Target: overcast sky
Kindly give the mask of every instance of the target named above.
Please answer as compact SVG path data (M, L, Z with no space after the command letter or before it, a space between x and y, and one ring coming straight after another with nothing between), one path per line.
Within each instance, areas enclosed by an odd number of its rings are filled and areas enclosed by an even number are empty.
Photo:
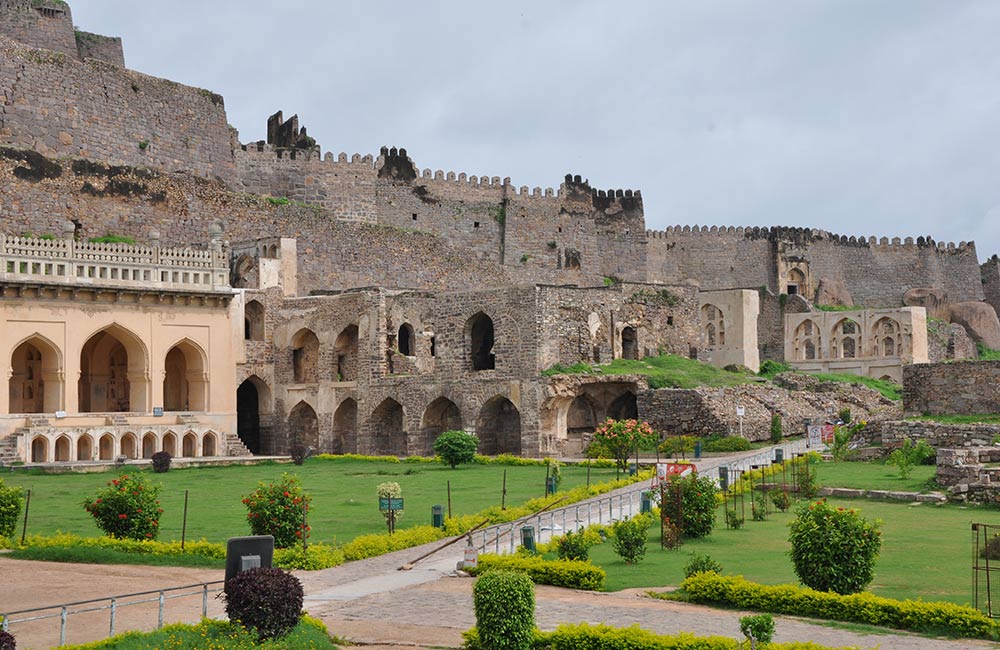
M405 147L418 167L511 178L514 185L556 187L568 171L586 177L594 187L641 189L649 229L673 224L813 226L846 235L931 236L940 241L976 240L981 261L1000 249L1000 2L992 0L683 1L614 2L566 1L422 2L313 0L69 0L80 29L123 37L127 67L224 94L229 119L246 142L265 138L266 116L280 109L299 118L326 151L377 154L380 145Z

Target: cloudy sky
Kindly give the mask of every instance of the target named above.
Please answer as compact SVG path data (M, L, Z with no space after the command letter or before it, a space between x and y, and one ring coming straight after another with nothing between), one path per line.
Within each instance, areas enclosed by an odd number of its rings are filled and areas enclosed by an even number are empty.
M335 0L71 0L75 23L84 30L124 37L127 67L223 93L230 121L246 142L264 138L267 116L280 109L299 118L326 151L376 153L381 145L405 147L418 167L511 178L515 185L555 187L568 171L589 178L594 187L641 189L649 228L674 224L811 226L847 235L931 236L940 241L976 240L981 260L1000 249L1000 1L904 0L528 1L479 2Z

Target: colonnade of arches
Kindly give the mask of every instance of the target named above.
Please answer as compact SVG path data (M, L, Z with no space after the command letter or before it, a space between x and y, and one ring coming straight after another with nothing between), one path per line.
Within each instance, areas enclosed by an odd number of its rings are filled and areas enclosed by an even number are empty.
M76 385L78 413L130 412L150 412L152 404L152 382L149 349L136 334L118 325L110 325L91 335L80 349L79 377ZM65 352L56 344L41 334L34 334L18 343L11 354L9 370L9 413L52 413L65 409L67 386ZM165 411L207 411L209 407L209 383L207 354L197 343L185 338L170 347L162 359L163 377L163 407Z
M810 319L803 320L796 328L793 337L793 351L795 360L839 359L863 357L893 357L903 353L902 331L899 322L887 316L877 320L866 333L858 322L848 317L840 319L828 331L823 331L816 322Z
M220 435L213 431L198 433L191 431L182 432L167 431L84 433L67 432L32 436L29 443L29 459L33 463L102 460L114 460L122 455L128 459L151 458L157 451L165 451L173 457L185 457L189 458L218 456L224 454L222 439Z

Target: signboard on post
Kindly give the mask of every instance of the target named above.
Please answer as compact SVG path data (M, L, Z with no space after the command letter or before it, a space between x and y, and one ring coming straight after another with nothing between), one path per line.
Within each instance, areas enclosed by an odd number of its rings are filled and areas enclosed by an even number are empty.
M656 473L653 478L651 487L655 488L662 484L665 484L671 475L683 476L697 472L695 464L687 463L658 463L656 466Z
M404 510L404 502L403 498L391 498L379 497L379 508L381 512Z
M833 443L834 438L834 431L835 427L831 424L825 424L822 428L822 441L827 444Z
M808 446L810 447L822 445L823 440L823 425L808 425L807 429L808 437Z
M478 551L474 546L469 546L464 550L463 568L476 568L478 565Z
M739 417L743 417L745 414L745 407L743 406L736 406L736 415Z

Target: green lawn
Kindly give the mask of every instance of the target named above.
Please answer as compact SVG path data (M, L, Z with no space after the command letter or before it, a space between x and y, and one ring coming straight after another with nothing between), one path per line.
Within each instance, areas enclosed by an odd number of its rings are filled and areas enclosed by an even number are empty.
M830 503L847 508L857 508L866 519L882 519L883 546L874 581L869 589L876 594L893 598L917 598L971 604L972 537L969 524L974 521L1000 525L1000 512L995 509L924 505L916 506L880 501L831 499ZM607 570L606 589L611 591L634 587L655 587L681 584L684 568L692 552L709 555L721 564L725 574L740 574L753 581L765 584L797 583L790 560L787 525L794 512L772 514L766 522L751 522L748 501L746 526L738 531L725 529L722 507L717 512L717 525L713 534L703 539L689 540L678 550L661 551L658 524L651 529L647 554L638 565L628 566L614 554L611 542L591 548L591 560Z
M470 514L500 503L503 473L507 472L507 504L514 505L544 495L545 466L466 465L453 470L439 464L310 459L300 468L291 464L173 469L164 474L149 474L154 482L162 483L161 541L181 539L184 492L189 491L187 538L222 542L232 536L249 534L242 497L252 491L259 481L271 481L286 472L300 476L305 489L314 496L309 515L313 543L345 543L359 535L386 531L384 518L377 510L376 484L396 480L402 487L406 510L399 527L431 524L431 505L447 505L447 481L451 481L453 515ZM44 474L16 472L3 477L6 484L32 489L28 525L29 534L50 534L58 531L90 536L102 534L79 503L117 475L118 471L95 474ZM587 483L586 467L563 466L561 490ZM591 469L592 484L615 479L615 469Z
M825 487L836 487L860 489L923 492L931 491L927 484L934 478L936 468L932 465L920 465L912 467L910 475L907 479L900 478L898 469L894 466L876 462L823 462L811 465L810 468L816 470L819 484ZM791 482L790 474L788 481Z
M569 374L592 374L598 372L605 375L637 374L648 376L650 388L693 388L702 386L719 387L738 385L754 381L755 375L733 372L729 372L713 366L683 357L670 354L636 360L617 359L609 363L592 366L586 363L581 363L570 366L557 365L542 372L543 375Z
M960 415L940 415L918 416L907 418L908 420L931 421L946 424L1000 424L1000 414L996 413L990 413L988 414Z

